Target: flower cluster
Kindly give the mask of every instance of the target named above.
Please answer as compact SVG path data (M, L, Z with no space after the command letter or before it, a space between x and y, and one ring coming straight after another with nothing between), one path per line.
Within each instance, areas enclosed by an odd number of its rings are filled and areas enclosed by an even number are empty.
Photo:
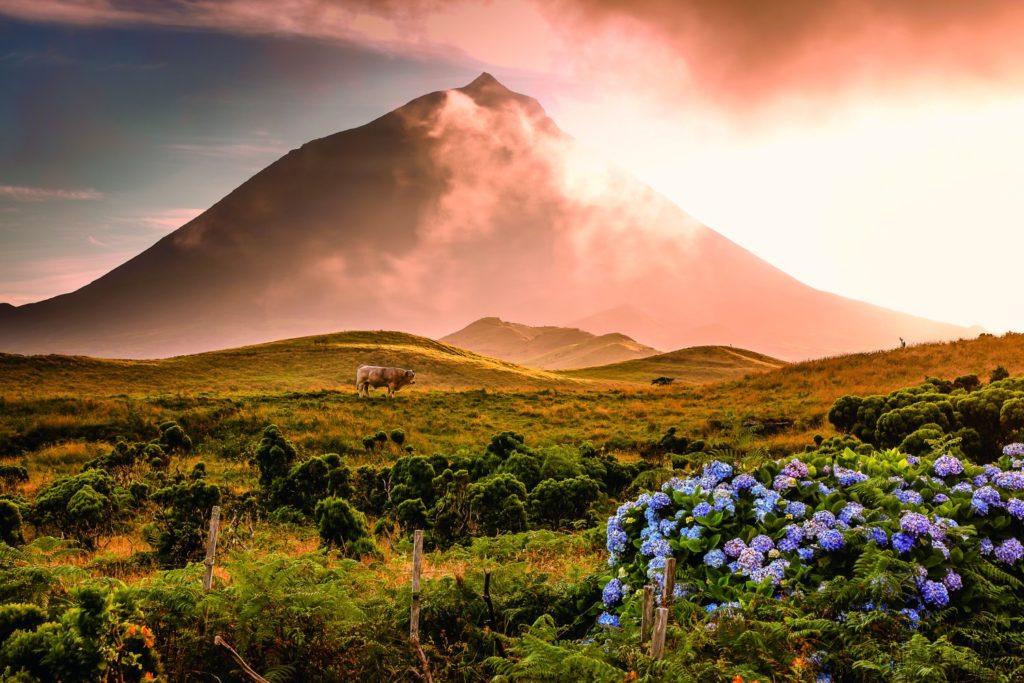
M756 471L737 473L735 466L715 460L690 476L670 479L661 490L622 505L607 523L607 545L614 574L603 589L604 607L617 611L637 597L637 587L652 581L660 594L666 557L677 558L677 590L713 612L754 592L783 598L812 590L837 575L849 575L859 554L870 548L896 555L916 568L916 593L895 598L896 602L883 607L906 616L912 624L935 609L944 608L960 596L966 579L958 570L967 558L981 556L1019 573L1024 569L1024 479L1024 444L1010 444L997 464L978 466L946 453L935 458L906 457L896 451L861 455L849 450L839 456L815 453L761 465ZM876 491L867 497L859 493L861 486Z

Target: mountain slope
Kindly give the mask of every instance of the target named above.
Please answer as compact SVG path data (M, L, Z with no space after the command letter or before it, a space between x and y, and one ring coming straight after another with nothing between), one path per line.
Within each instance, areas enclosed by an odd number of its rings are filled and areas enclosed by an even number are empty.
M487 317L476 321L458 331L441 338L443 342L487 356L505 360L529 367L551 370L569 369L601 365L650 356L659 353L655 349L638 343L625 335L614 333L597 336L580 329L551 326L536 327L504 321L495 317Z
M720 346L703 346L687 348L639 359L598 366L566 371L561 374L569 377L649 385L653 379L661 377L672 378L677 384L703 384L741 378L749 374L766 372L784 367L786 362L747 350Z
M114 360L75 356L30 356L0 354L0 375L4 378L0 396L25 396L75 393L86 395L146 394L208 391L237 393L285 391L312 391L326 389L354 392L355 369L361 364L399 366L417 372L416 384L401 391L479 388L493 389L571 387L586 386L586 382L485 357L432 340L399 332L365 332L359 331L307 337L221 351L155 360Z
M585 327L599 334L618 332L655 347L674 348L704 344L732 344L790 359L890 347L902 337L911 342L968 335L968 330L905 315L810 289L697 221L623 171L607 165L557 128L536 100L510 91L485 73L464 88L428 94L365 125L307 143L268 166L195 219L123 265L75 292L7 310L0 317L0 350L27 353L55 352L138 358L167 356L341 329L400 329L435 337L458 327L463 321L491 314L528 323L550 320L594 320Z

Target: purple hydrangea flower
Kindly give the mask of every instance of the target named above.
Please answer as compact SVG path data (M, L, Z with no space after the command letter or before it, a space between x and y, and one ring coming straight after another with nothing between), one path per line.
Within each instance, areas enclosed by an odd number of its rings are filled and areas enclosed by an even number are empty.
M947 573L942 580L943 583L949 591L956 591L962 589L962 577L957 573L951 569L947 569Z
M1024 472L1015 469L1014 471L1002 472L996 475L993 479L993 483L998 487L1010 490L1019 490L1024 489Z
M738 491L749 489L757 484L757 480L750 474L740 474L733 479L732 484L733 488Z
M739 556L742 551L746 548L746 544L742 539L734 538L725 543L723 547L725 554L730 557L735 558Z
M1009 538L996 547L994 551L996 558L1002 562L1011 565L1016 564L1024 555L1024 547L1018 539L1014 538Z
M904 554L914 547L915 541L913 537L900 532L897 532L892 535L892 546L900 554Z
M907 511L903 515L900 520L900 526L903 531L912 536L919 536L927 534L931 528L931 524L927 516L919 513Z
M851 524L856 521L863 521L863 514L865 509L862 504L855 502L850 502L842 509L839 515L839 520L847 524Z
M1020 499L1012 499L1007 502L1006 508L1010 515L1017 519L1024 519L1024 500Z
M950 500L946 494L938 493L933 496L933 502L941 504Z
M975 486L979 487L983 486L988 483L988 478L984 474L980 474L975 476L972 480Z
M788 537L787 537L780 540L777 545L778 550L785 552L791 552L795 550L799 547L799 543L796 541Z
M949 454L945 454L936 459L933 469L936 474L941 477L945 477L959 474L963 472L963 466L959 459Z
M813 521L827 528L831 528L835 526L836 522L836 518L834 514L827 510L821 510L814 513L812 517Z
M909 505L919 505L924 501L920 493L911 489L902 489L894 492L894 494L900 502Z
M974 489L973 485L968 482L961 482L953 486L950 490L952 494L953 493L971 493Z
M747 547L741 551L737 559L738 568L743 572L748 574L761 567L764 561L764 555L759 551L751 547Z
M987 556L992 554L994 550L994 545L990 538L983 538L979 543L979 551L981 555Z
M704 557L704 563L709 566L715 568L719 568L726 562L726 554L721 550L716 548L708 552Z
M844 541L842 533L834 529L832 530L827 530L819 536L818 541L821 547L825 550L831 552L841 549L843 546Z
M769 536L762 534L752 539L749 546L762 553L766 553L775 548L775 544Z
M940 607L948 606L949 600L949 596L947 588L943 583L935 581L926 581L921 588L922 595L926 603Z
M1011 443L1004 446L1003 451L1004 456L1017 457L1024 456L1024 443Z
M807 477L809 474L809 467L804 463L798 459L795 458L783 467L782 472L783 475L797 479L801 479Z
M777 491L783 491L796 486L797 484L797 479L783 474L778 474L773 481L773 489Z
M799 519L804 517L807 512L807 505L799 501L794 501L788 503L785 509L786 514L792 515L795 518Z
M1000 506L1001 502L1001 498L999 492L991 486L983 486L974 491L970 507L976 512L974 513L985 516L989 511L990 506Z
M916 456L912 455L907 455L906 457L906 461L911 465L915 465L919 464L920 459Z

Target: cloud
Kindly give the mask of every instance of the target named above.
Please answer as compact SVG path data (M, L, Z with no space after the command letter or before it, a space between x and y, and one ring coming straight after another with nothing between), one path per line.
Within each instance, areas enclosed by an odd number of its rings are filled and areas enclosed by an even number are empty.
M7 200L33 202L76 200L97 200L103 198L103 194L91 189L72 189L50 188L4 185L0 185L0 200Z
M204 212L204 209L196 208L169 208L149 212L141 215L126 216L115 219L120 223L130 223L143 225L153 230L166 233L174 230L186 224Z

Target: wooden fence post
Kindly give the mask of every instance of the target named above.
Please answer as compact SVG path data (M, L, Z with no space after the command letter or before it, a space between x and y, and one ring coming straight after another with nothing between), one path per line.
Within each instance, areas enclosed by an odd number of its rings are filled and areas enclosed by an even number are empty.
M414 530L414 537L411 590L410 629L410 641L414 648L422 668L422 678L428 683L433 683L426 657L420 644L419 633L420 599L420 578L423 549L423 530Z
M211 515L209 533L205 563L205 571L203 581L203 586L204 592L209 592L212 586L213 572L215 561L216 549L220 520L220 506L213 506Z
M641 644L645 643L650 639L652 628L652 623L654 615L654 590L652 585L645 585L643 591L643 607L641 623Z
M676 560L674 557L669 557L665 560L663 590L662 595L661 606L667 608L673 599L675 578Z
M651 645L651 655L652 659L659 660L663 657L668 617L668 609L665 607L660 607L656 610L656 614Z

